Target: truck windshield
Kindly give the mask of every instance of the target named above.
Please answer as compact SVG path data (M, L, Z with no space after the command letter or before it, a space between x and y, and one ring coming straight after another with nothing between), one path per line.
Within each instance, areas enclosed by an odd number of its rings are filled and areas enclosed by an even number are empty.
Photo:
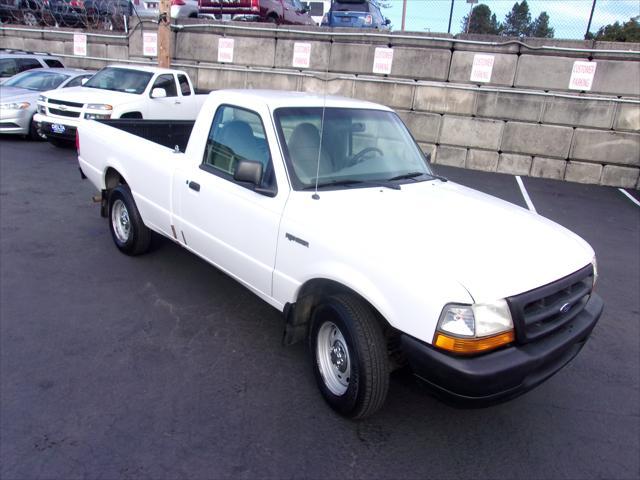
M355 185L370 185L375 182L408 181L419 181L433 178L426 159L402 122L394 112L364 109L325 108L323 124L323 107L307 108L281 108L276 110L274 116L293 186L297 191L315 186L317 176L319 186L349 188Z
M98 72L85 83L85 87L109 90L135 94L142 94L146 88L153 75L152 73L124 68L107 67Z

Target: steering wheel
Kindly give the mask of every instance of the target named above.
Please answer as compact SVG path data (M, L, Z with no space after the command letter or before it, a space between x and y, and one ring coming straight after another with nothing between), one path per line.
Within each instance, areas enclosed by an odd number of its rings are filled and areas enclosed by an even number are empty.
M384 156L384 153L379 149L375 147L367 147L362 150L351 157L348 162L347 166L351 167L363 161L365 156L369 153L376 153L381 156Z

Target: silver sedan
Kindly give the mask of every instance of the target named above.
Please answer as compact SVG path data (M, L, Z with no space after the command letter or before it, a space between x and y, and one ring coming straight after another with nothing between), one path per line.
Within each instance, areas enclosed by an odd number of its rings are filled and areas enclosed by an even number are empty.
M18 74L5 81L0 87L0 134L13 134L26 135L32 139L40 139L32 118L36 112L38 95L45 91L81 85L95 73L86 70L63 68L42 68L29 70Z

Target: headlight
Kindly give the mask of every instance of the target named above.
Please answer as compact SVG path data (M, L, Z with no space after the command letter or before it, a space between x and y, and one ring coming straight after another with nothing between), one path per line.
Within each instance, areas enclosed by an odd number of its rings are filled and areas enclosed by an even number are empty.
M22 110L26 109L30 107L30 103L28 102L19 102L15 103L6 103L0 104L0 109L5 110Z
M598 273L597 260L595 254L591 262L593 269L593 278L592 291L594 290L597 282L598 277Z
M85 113L85 114L84 118L88 120L93 120L110 119L111 115L110 113L101 114L95 113Z
M514 338L513 323L507 301L502 299L491 303L468 305L449 304L442 310L434 340L434 345L445 350L460 354L473 354L492 350L506 344L513 342Z
M46 102L48 98L43 95L39 95L37 101L40 102Z
M88 104L87 107L88 110L106 110L110 111L114 108L110 105L106 104Z

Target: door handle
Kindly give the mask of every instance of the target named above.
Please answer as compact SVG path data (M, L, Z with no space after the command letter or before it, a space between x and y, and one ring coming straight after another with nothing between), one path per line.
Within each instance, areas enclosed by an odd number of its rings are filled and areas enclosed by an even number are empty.
M177 105L181 104L181 102L179 101L175 101L176 106Z
M189 181L188 184L189 188L197 192L201 191L200 190L200 184L197 183L193 181Z

